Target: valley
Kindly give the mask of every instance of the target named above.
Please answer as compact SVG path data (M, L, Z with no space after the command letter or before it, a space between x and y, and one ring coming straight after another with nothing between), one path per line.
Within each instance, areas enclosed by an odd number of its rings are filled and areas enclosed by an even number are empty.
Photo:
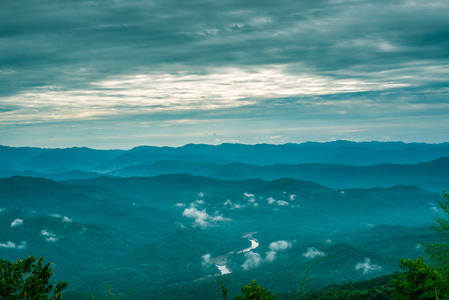
M85 155L94 150L61 149L57 150L37 149L8 150L9 172L0 182L0 256L5 259L16 260L32 254L52 262L55 279L69 282L64 299L91 299L91 293L102 299L107 297L105 283L118 295L124 296L129 292L142 299L151 294L153 299L221 299L221 282L235 295L241 286L255 279L266 288L282 295L297 289L306 268L313 264L313 272L305 288L314 289L330 284L370 279L399 271L398 260L402 257L417 257L424 254L422 244L434 240L435 234L429 227L433 217L438 212L437 203L448 180L447 157L418 160L416 153L428 152L449 155L447 144L433 145L375 145L350 144L352 150L364 146L351 166L324 162L302 164L293 150L277 149L284 155L274 156L269 160L254 147L239 145L227 155L219 146L216 152L198 144L197 156L185 155L180 162L180 149L151 149L151 156L144 147L129 151L96 152L93 160ZM250 156L248 152L239 152L241 147L248 147L255 153L250 161L258 165L191 162L203 159L205 154L210 160ZM356 162L365 152L380 159L385 154L385 164L360 166ZM315 146L314 152L325 153L330 149L335 153L342 153L349 146L329 143ZM413 153L413 164L403 164L393 160L397 151ZM154 165L139 165L168 155L160 153L175 152L176 160L156 161ZM64 170L64 177L49 179L56 170ZM129 168L139 169L149 173L122 173ZM44 170L42 156L52 167ZM273 165L269 163L281 163L281 156L284 163L288 160L294 164ZM58 158L46 155L53 150L58 154ZM288 145L288 149L306 146ZM14 159L14 152L22 153ZM401 155L402 162L407 158Z

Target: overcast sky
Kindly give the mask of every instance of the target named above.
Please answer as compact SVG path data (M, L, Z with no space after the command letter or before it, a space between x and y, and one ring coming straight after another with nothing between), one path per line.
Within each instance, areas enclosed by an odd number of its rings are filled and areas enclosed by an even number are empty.
M219 0L167 0L149 1L127 0L0 0L0 144L14 146L122 148L127 149L137 145L164 145L177 146L189 143L219 144L224 142L255 143L280 143L345 139L361 141L449 142L449 0L366 1L347 0Z

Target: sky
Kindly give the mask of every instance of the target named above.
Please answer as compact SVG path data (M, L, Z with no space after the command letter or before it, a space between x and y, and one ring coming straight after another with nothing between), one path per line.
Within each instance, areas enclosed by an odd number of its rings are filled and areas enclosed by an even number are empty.
M399 0L395 1L329 0L219 0L158 1L118 0L1 0L0 5L0 144L11 146L66 147L79 146L126 149L139 145L180 146L189 143L219 144L224 143L294 143L343 139L355 141L394 141L440 143L449 141L449 0Z

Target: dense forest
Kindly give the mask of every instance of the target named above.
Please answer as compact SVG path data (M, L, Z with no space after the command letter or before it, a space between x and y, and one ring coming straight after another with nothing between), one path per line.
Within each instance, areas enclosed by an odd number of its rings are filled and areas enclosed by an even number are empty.
M357 143L339 142L274 145L188 145L178 148L139 147L129 150L99 150L84 148L52 149L0 147L3 168L0 172L0 257L10 268L15 261L44 257L49 266L54 289L59 282L67 282L67 286L59 285L66 299L109 299L217 299L241 297L253 288L281 299L390 299L395 295L423 295L442 298L446 290L446 269L444 236L446 227L447 195L440 193L449 183L449 144ZM421 285L413 282L417 278L425 283ZM425 286L418 291L414 286Z

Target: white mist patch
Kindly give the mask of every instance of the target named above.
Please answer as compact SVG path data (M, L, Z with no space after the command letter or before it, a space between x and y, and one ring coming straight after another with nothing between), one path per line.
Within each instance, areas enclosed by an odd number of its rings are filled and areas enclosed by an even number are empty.
M252 252L248 252L244 255L246 259L245 261L242 265L243 270L247 270L253 268L257 268L262 262L262 258L260 254Z
M205 203L204 200L196 200L196 203L199 204L204 204Z
M277 253L280 251L282 251L292 247L292 243L284 240L279 240L281 241L272 242L269 246L270 251L267 252L265 260L269 262L273 262L276 258Z
M295 194L291 194L289 197L290 201L295 201L296 199L296 195Z
M325 256L325 253L316 249L317 248L312 247L310 249L309 247L305 253L303 253L303 256L309 259L313 259L317 257L320 257Z
M230 200L229 199L223 204L226 208L227 207L232 210L237 209L241 209L245 207L246 206L239 203L234 203Z
M20 245L16 245L16 244L10 241L5 242L7 243L0 243L0 247L2 248L15 249L21 250L19 249L25 249L26 247L26 241L22 241Z
M62 216L56 213L52 213L54 214L49 214L50 217L57 218L62 218Z
M212 264L211 256L210 254L206 254L202 256L202 263L200 263L204 266L207 266Z
M56 234L50 232L46 230L43 230L40 232L42 236L46 237L46 241L52 242L56 242L58 240L58 236L57 238Z
M269 246L270 250L276 251L285 250L292 247L292 243L284 240L279 240L281 241L272 242Z
M382 267L378 265L371 263L371 259L369 258L365 258L365 262L356 264L355 268L357 271L362 270L364 275L370 272L379 271L383 268Z
M65 216L64 217L62 220L62 222L70 223L73 222L71 219Z
M185 207L187 205L184 203L176 203L176 205L174 206L181 208L181 207Z
M15 227L22 226L24 223L22 219L14 219L10 226L11 227Z
M255 195L254 194L246 193L245 191L244 195L244 199L245 199L249 202L246 204L251 205L255 205L256 207L259 205L256 205Z
M286 206L290 205L287 201L283 200L278 200L277 203L278 206Z
M206 195L202 192L199 192L197 195L202 198Z
M207 213L205 209L201 210L199 210L194 206L192 204L190 208L185 208L182 215L188 218L190 218L194 219L194 222L193 226L200 226L204 228L205 227L212 225L216 222L228 221L231 219L225 218L217 212L215 216L212 216Z
M276 202L276 199L272 198L274 197L271 197L267 198L268 205L269 204L271 205Z

